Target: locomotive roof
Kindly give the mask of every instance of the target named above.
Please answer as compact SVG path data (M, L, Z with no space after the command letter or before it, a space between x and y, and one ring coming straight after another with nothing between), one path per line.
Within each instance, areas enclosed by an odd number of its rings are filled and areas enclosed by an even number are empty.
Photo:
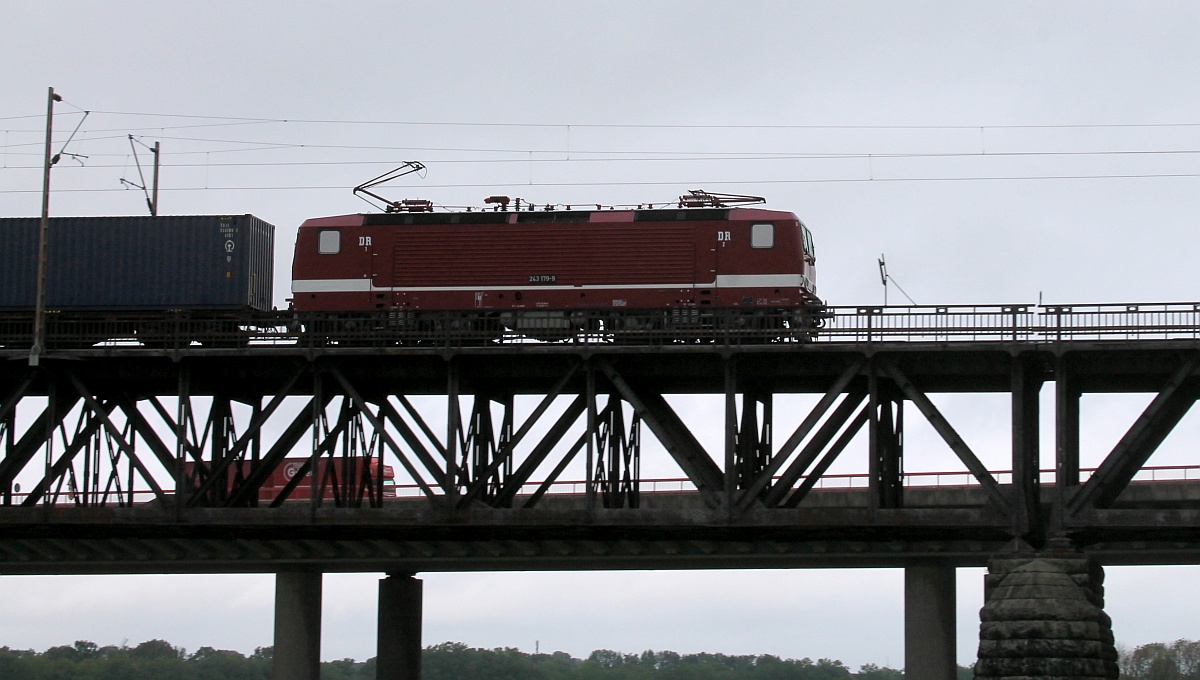
M314 219L307 222L314 224L335 225L360 224L366 226L418 225L441 225L458 224L465 225L517 223L522 224L557 223L705 221L798 219L790 212L752 208L661 208L656 209L551 210L444 212L410 212L366 213Z

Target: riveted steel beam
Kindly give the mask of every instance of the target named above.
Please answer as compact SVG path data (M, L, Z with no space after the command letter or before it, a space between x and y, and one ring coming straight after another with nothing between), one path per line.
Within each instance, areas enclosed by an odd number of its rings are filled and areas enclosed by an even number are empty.
M327 406L332 397L326 398L322 403L315 396L297 414L289 424L275 439L273 443L257 464L252 466L250 471L239 488L233 490L228 499L228 506L237 507L249 505L257 500L258 493L262 485L287 455L313 427L316 411ZM282 491L271 504L274 507L286 500L286 495ZM292 479L297 482L303 475L298 474ZM198 504L189 499L189 506Z
M813 436L780 476L763 498L763 504L769 507L776 507L787 497L803 475L818 458L841 429L849 423L855 411L867 396L866 391L852 390L843 399L836 409L821 425Z
M396 428L401 438L438 486L444 490L449 483L445 470L430 453L428 448L388 398L380 401L381 414L386 422ZM418 426L426 435L430 444L444 460L445 456L445 447L437 440L420 415L401 394L398 400L410 416L416 419ZM422 475L410 472L414 477L423 479ZM400 451L397 444L395 450Z
M101 422L104 430L114 439L129 463L138 471L144 481L154 493L157 500L165 501L165 493L153 475L137 455L132 442L128 437L129 432L123 431L114 424L110 417L113 409L103 406L81 381L71 371L64 371L65 375L78 392L92 412ZM132 487L132 475L129 482Z
M379 415L373 414L370 407L340 371L331 367L330 371L362 414L370 423L377 434L405 468L427 497L432 498L434 493L412 462L387 431L384 421ZM383 406L380 406L380 415L383 415Z
M1198 394L1198 387L1193 377L1200 366L1200 353L1190 353L1085 484L1080 488L1069 503L1070 510L1075 513L1087 508L1109 508L1157 448L1195 402Z
M641 418L634 410L628 430L625 426L623 402L617 394L611 394L595 420L596 428L591 434L595 444L595 457L594 468L589 477L590 497L598 497L603 508L638 508L640 503L640 469L641 461L640 428Z
M929 422L987 492L992 501L1005 510L1010 508L1010 501L1000 488L996 480L927 396L906 377L893 362L883 359L880 364L904 394L922 413Z
M840 454L868 421L870 416L870 406L865 404L850 421L836 441L827 449L825 453L801 483L780 506L787 508L796 508L820 481L822 477Z
M868 480L872 510L899 508L903 506L903 402L893 395L894 387L879 379L873 364L869 376L869 396L868 413L869 445Z
M851 383L860 373L867 362L866 358L858 357L853 360L836 376L817 403L810 411L792 434L781 446L754 481L748 485L740 497L738 503L739 509L744 511L760 498L763 490L772 485L772 480L825 414L846 392Z
M723 473L703 447L659 392L647 390L637 390L615 370L609 362L600 360L599 365L609 380L624 399L630 403L695 486L709 505L716 507L722 503Z
M1014 358L1011 370L1012 382L1011 395L1012 461L1012 489L1013 533L1035 545L1041 545L1045 538L1045 527L1042 509L1040 486L1040 470L1039 425L1040 421L1039 398L1043 380L1040 362L1034 357L1020 355Z
M83 400L77 395L65 400L58 395L57 390L52 390L48 395L47 404L20 437L14 441L11 433L7 455L0 462L0 488L11 489L13 480L28 464L40 449L52 440L54 428ZM11 504L11 495L6 492L6 505Z

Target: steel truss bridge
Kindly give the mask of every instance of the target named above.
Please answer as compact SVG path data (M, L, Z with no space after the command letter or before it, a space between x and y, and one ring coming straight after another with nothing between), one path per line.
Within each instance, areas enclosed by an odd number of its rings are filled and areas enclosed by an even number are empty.
M899 566L924 558L959 566L978 565L1016 539L1035 547L1068 542L1107 563L1195 563L1200 556L1200 480L1139 481L1147 461L1200 395L1200 303L1038 306L829 307L816 337L781 337L776 324L741 330L723 324L653 329L640 336L614 336L602 327L560 342L536 342L510 334L481 336L448 320L416 337L371 333L372 316L355 325L340 317L334 335L307 332L321 320L278 314L271 323L219 324L174 317L174 332L153 338L120 337L121 319L55 326L50 350L34 368L20 342L0 347L0 573L276 572L292 570L417 572L441 570ZM991 417L1011 421L1011 454L1002 470L989 468L938 404L945 394L1006 394L1008 405ZM1081 396L1131 392L1155 395L1093 469L1080 467ZM930 488L906 471L905 423L923 418L956 457L964 483ZM1054 471L1040 472L1040 406L1053 399ZM857 455L865 482L853 488L827 488L834 462ZM670 491L656 491L642 474L643 464L658 469L669 463L684 481ZM672 404L677 395L709 395L725 406L698 416ZM264 494L284 460L305 460L286 486ZM402 494L373 465L393 467ZM562 481L581 477L582 483L564 491Z

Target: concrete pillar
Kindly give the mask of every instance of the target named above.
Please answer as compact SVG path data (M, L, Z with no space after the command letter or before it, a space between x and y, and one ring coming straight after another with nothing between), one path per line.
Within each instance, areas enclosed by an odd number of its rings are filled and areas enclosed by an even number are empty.
M320 666L322 576L321 572L281 572L276 575L275 621L272 680L320 680Z
M954 680L957 676L956 649L956 569L952 566L936 562L921 562L905 566L905 677L926 680Z
M406 574L390 574L379 583L377 654L377 680L420 680L421 675L422 627L422 581Z

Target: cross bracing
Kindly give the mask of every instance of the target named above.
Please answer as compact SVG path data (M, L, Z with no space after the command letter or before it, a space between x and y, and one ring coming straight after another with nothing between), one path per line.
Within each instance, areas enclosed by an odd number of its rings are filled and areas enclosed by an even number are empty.
M1142 483L1137 475L1200 394L1200 343L1190 340L1098 340L1052 343L1020 340L979 342L696 344L602 347L572 343L450 348L281 347L157 349L109 347L59 352L34 369L14 358L0 372L0 570L14 573L113 571L268 571L308 564L325 570L422 571L431 569L894 565L923 555L973 565L1015 540L1037 547L1064 540L1115 562L1194 562L1200 542L1200 484L1193 480ZM1081 396L1126 392L1152 395L1092 471L1080 466ZM944 405L955 394L997 394L1011 405L993 417L1011 422L1002 467ZM921 456L905 439L916 425L936 434L964 481L936 488L920 487L906 468ZM848 460L861 471L861 485L833 489L827 483ZM683 481L670 492L648 486L649 471L670 470ZM703 395L725 405L698 418L687 400ZM1041 452L1045 427L1053 428L1054 452ZM1053 404L1054 422L1041 422L1043 399ZM1043 473L1042 459L1054 459L1054 474Z

